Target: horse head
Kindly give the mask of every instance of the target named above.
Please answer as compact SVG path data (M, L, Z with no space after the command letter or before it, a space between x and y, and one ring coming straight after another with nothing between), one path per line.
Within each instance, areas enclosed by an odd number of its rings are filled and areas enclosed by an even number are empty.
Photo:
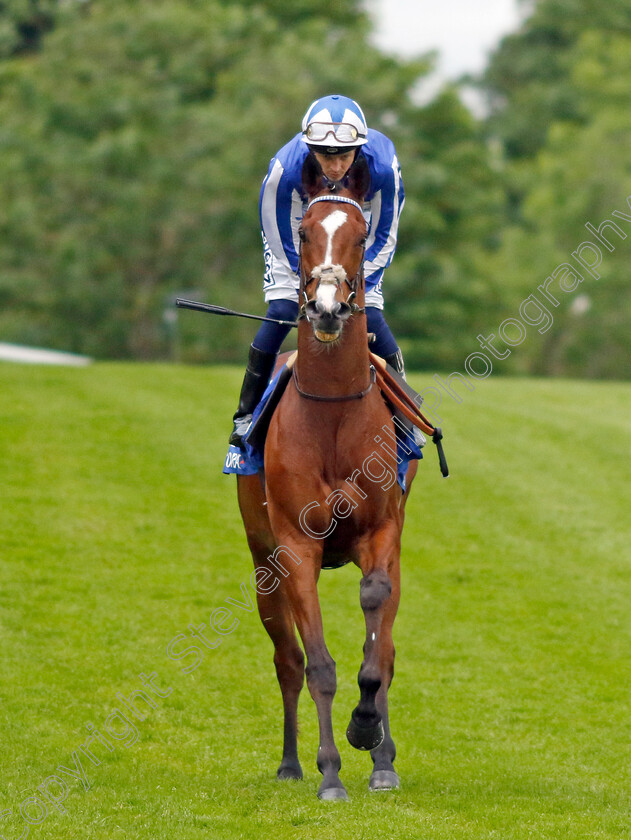
M363 311L364 303L363 263L367 234L367 225L362 212L362 203L370 184L370 176L367 161L360 155L340 182L331 182L326 179L316 160L309 155L303 169L303 188L310 201L299 230L300 247L302 315L311 323L316 338L323 343L334 342L340 337L344 324L353 313Z

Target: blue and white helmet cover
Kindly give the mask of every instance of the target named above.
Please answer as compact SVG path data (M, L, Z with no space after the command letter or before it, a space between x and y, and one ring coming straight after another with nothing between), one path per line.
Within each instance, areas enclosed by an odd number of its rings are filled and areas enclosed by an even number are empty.
M302 140L309 145L320 145L330 147L360 146L367 142L367 126L365 117L361 108L357 102L343 95L336 94L326 96L316 100L312 103L303 117L302 126ZM319 124L326 126L349 126L355 129L354 136L350 137L338 137L336 132L331 131L325 138L317 139L310 139L309 134L310 126Z

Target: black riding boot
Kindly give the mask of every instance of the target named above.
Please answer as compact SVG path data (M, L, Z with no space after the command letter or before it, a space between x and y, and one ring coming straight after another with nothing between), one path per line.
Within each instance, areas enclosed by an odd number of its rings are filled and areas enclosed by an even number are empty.
M402 376L405 381L406 378L404 366L404 362L401 350L399 348L395 353L385 357L386 363L390 365L394 370Z
M238 408L233 417L234 426L228 443L241 447L243 437L248 430L252 420L252 415L266 388L271 374L273 370L277 354L264 352L251 345L250 347L248 361L241 390Z

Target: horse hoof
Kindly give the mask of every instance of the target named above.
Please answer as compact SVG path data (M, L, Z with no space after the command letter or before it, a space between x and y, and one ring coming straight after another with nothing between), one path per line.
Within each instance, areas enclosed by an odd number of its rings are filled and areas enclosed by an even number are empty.
M378 791L398 789L400 785L399 778L396 772L385 770L374 770L369 781L369 789L372 791Z
M384 728L381 719L377 725L366 727L360 727L352 717L346 733L349 742L354 748L364 751L370 751L380 746L384 739Z
M348 795L344 787L327 788L323 790L322 789L318 791L318 798L324 801L348 801Z
M281 765L278 769L277 774L277 780L302 780L303 776L302 770L300 766L292 766L288 765L284 766Z

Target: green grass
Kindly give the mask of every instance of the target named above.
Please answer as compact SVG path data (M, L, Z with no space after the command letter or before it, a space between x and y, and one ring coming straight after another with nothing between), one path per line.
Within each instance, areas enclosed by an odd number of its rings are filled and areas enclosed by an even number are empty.
M163 838L187 840L214 838L365 838L514 839L518 838L631 838L631 702L631 516L631 386L622 384L490 379L465 394L461 405L445 400L444 426L452 478L441 479L434 451L428 451L410 498L404 539L402 604L395 628L397 671L390 694L401 791L383 794L368 793L369 757L351 750L343 734L354 703L364 633L355 567L323 573L321 588L327 641L339 668L334 719L350 803L318 802L316 711L305 689L301 702L302 783L275 782L281 747L280 698L272 663L272 648L254 613L235 609L241 624L188 675L166 653L167 643L249 584L251 566L235 501L235 479L220 474L240 370L99 364L83 370L0 365L0 814L0 834L12 840L25 830L19 807L61 764L74 769L72 754L88 737L87 722L104 732L106 718L140 682L138 674L156 672L156 685L173 689L137 725L138 741L110 752L97 745L98 767L83 758L90 789L69 776L63 815L52 807L40 825L31 825L31 838ZM37 820L38 810L31 802L26 814ZM430 379L411 376L419 389Z

